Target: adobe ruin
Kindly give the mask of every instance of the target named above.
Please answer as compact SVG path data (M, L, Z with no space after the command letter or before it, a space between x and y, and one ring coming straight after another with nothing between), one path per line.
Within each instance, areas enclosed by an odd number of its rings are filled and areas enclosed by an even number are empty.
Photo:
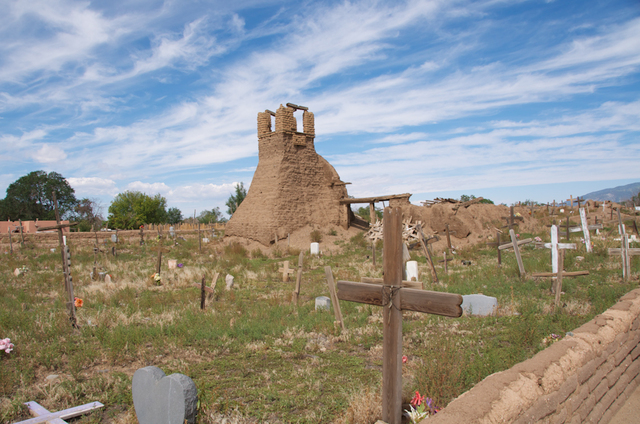
M282 239L296 230L311 224L324 228L334 226L347 227L354 217L349 206L340 204L340 200L349 197L345 185L334 168L321 156L315 150L315 140L314 115L305 107L287 103L286 107L281 105L275 113L268 110L258 113L257 126L259 149L259 162L246 197L226 224L225 235L241 237L257 241L265 245L272 243L277 238ZM302 132L298 131L297 122L293 113L302 109ZM272 118L275 118L275 130L272 130Z

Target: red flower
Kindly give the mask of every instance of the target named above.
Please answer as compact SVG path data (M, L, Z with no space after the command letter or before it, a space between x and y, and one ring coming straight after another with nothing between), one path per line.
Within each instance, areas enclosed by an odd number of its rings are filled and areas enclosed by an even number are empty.
M402 358L402 362L403 364L407 363L408 359L409 358L405 355L403 355Z
M415 395L411 401L410 402L411 405L415 407L419 406L425 399L425 396L421 396L417 390L415 393Z

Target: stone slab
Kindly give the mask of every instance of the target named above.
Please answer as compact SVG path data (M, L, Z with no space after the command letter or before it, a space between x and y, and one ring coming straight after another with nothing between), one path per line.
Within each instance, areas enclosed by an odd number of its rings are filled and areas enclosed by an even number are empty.
M494 315L496 313L498 306L497 298L480 294L462 295L463 300L461 307L465 313L470 314L468 315L484 316Z
M176 373L168 376L160 369L154 366L150 366L136 370L132 380L132 393L135 412L140 424L194 424L197 410L197 390L193 381L185 375Z
M320 296L315 298L315 310L329 310L331 306L331 301L329 297L324 296Z

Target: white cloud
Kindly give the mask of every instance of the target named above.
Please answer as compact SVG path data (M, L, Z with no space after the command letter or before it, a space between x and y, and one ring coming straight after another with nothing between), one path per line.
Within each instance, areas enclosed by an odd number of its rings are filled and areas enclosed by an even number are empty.
M38 150L32 153L31 157L35 160L40 163L54 163L59 162L67 158L67 155L64 150L57 146L49 144L45 144Z
M66 179L75 191L77 196L81 197L104 196L102 195L115 196L118 192L116 182L110 179L106 179L97 177L71 177Z

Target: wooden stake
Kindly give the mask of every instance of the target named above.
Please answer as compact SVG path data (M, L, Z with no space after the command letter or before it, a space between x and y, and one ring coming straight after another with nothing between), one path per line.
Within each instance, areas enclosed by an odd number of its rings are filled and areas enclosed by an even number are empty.
M298 266L297 274L296 279L296 287L294 293L294 302L297 304L301 288L301 281L303 266L303 261L304 253L301 251L299 255Z
M560 303L560 297L562 289L562 281L564 262L564 250L560 250L558 258L559 262L556 280L555 299L555 308L558 308Z
M21 239L21 248L24 248L24 239L23 228L21 220L19 220L19 227Z
M346 329L345 327L338 298L336 294L334 281L331 268L330 266L325 266L325 274L330 293L331 299L334 306L334 315L337 322L339 322L343 331Z
M10 243L10 253L11 255L13 254L12 239L11 230L12 229L8 228L9 239Z
M205 308L205 275L203 275L201 282L201 302L200 306L201 310L204 310Z
M416 227L421 245L425 253L426 258L431 271L433 283L439 282L433 261L427 245L425 241L425 237L420 223L417 223Z

